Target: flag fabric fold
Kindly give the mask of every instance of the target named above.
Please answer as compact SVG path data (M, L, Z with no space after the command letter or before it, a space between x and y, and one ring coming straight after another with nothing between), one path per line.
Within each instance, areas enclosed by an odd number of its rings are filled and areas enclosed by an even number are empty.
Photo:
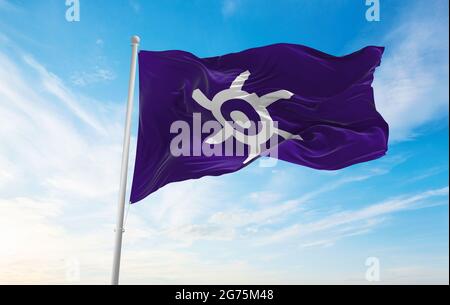
M384 48L371 46L344 57L332 56L304 46L289 44L277 44L212 58L199 58L189 52L177 51L151 52L142 50L139 54L140 101L138 141L130 202L136 203L165 185L174 182L210 176L216 176L240 170L262 155L270 153L270 157L296 164L322 170L335 170L382 157L387 153L389 126L376 110L372 85L375 69L380 65ZM275 145L266 144L274 139Z

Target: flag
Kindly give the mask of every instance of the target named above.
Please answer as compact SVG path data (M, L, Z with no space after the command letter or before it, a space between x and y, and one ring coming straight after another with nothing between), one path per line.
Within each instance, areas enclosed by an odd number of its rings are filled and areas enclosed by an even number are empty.
M201 58L185 51L139 52L140 102L138 140L130 202L135 203L169 183L235 172L245 167L261 156L266 155L272 158L320 170L336 170L381 157L387 153L389 126L375 108L372 84L375 70L380 65L384 48L369 46L347 56L335 57L304 46L291 44L276 44L217 57Z

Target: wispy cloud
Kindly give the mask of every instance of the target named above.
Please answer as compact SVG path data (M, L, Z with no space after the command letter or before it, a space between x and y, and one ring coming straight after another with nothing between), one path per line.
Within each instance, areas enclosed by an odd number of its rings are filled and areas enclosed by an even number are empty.
M109 83L117 78L117 75L111 67L111 61L104 55L105 49L105 40L101 38L97 38L95 41L95 44L93 48L93 55L89 56L91 63L89 65L89 69L83 70L78 70L73 72L70 77L70 80L73 85L82 87L95 85L98 84L105 84Z
M57 76L50 72L45 69L45 67L40 64L29 55L25 55L23 58L25 62L39 73L41 83L46 90L53 95L58 98L58 100L62 102L77 116L84 122L95 129L96 131L104 133L104 129L101 125L96 118L95 118L89 113L81 107L77 101L77 97L69 90Z
M404 159L392 158L396 160L387 162L387 166L376 169L372 168L365 173L357 175L338 177L333 177L332 181L325 183L323 187L319 187L310 191L299 197L285 200L286 194L265 191L252 193L244 198L246 202L249 198L251 203L247 208L231 206L226 209L222 208L227 205L227 201L234 201L226 196L216 197L212 205L207 194L220 187L226 189L226 185L219 185L213 180L205 180L202 188L187 185L180 185L173 189L162 190L166 199L156 199L159 204L151 209L150 215L161 215L158 221L152 220L151 223L156 224L161 223L166 225L159 228L153 226L160 235L172 240L184 241L191 245L194 241L207 240L231 240L242 239L259 236L261 231L266 231L270 226L283 223L289 217L293 215L310 215L312 211L307 205L315 202L322 196L333 192L345 186L358 184L375 177L389 173L391 167ZM181 200L185 193L183 190L189 189L195 200ZM174 221L162 216L161 211L165 211L169 215L174 214L179 216ZM165 201L171 206L170 210L166 210Z
M75 72L71 77L71 79L72 83L78 86L84 86L110 81L116 79L116 75L113 71L97 66L90 72Z
M311 235L320 233L340 230L343 234L339 234L327 242L331 243L349 234L354 234L361 231L365 232L372 227L380 223L380 219L394 213L407 210L430 207L435 205L435 199L448 197L449 193L449 187L427 191L416 195L406 196L385 201L380 203L374 204L359 210L338 212L330 215L318 221L304 224L299 223L280 230L261 240L258 244L263 245L296 237L311 237ZM440 204L443 202L448 202L448 200L437 202ZM332 236L336 233L334 233L328 236Z
M274 202L278 202L283 197L280 193L272 191L264 191L260 192L254 192L249 195L249 199L254 202L260 204L269 204Z
M94 263L94 268L109 268L109 237L112 232L113 212L105 203L115 202L116 188L120 161L121 125L121 107L106 106L101 102L84 97L74 92L59 78L30 56L21 56L21 51L17 47L14 51L19 56L14 59L0 48L0 106L0 142L0 226L2 246L0 250L0 283L65 283L66 260L74 256L85 266ZM83 99L89 101L89 112L82 103ZM96 279L94 275L89 277L90 282ZM83 218L83 226L78 225ZM98 243L99 239L107 242ZM94 250L98 256L92 254Z
M437 166L439 167L435 167L429 168L423 171L416 173L402 183L406 184L413 183L424 180L428 178L433 177L437 175L445 172L448 171L448 168L441 166Z
M430 7L426 8L427 4L423 3L420 7L414 9L405 16L399 20L399 24L385 39L385 44L387 48L385 59L377 74L374 85L378 108L391 126L391 140L396 141L413 138L419 132L418 128L427 123L432 123L438 119L446 117L448 113L449 99L448 83L449 79L448 16L448 1L434 1ZM430 10L434 10L430 13L424 14L424 11L430 12Z

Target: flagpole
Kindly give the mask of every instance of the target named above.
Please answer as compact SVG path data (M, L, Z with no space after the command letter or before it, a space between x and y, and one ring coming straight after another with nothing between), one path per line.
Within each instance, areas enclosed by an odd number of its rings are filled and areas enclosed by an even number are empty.
M137 57L140 40L139 36L133 36L131 40L132 51L128 98L127 105L126 120L124 137L121 170L120 187L117 220L115 235L115 245L112 276L112 285L119 285L120 262L121 260L122 240L124 231L123 225L124 221L124 217L128 168L131 128L131 124L133 105L135 83L136 75Z

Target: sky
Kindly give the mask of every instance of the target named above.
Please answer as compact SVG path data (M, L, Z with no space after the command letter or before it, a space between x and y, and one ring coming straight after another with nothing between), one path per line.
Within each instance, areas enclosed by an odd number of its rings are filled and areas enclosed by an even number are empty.
M282 162L271 168L260 167L258 161L238 173L168 185L138 204L127 208L121 276L122 284L449 284L449 120L449 40L448 0L380 0L380 22L368 22L365 16L367 8L364 0L279 0L154 0L80 0L80 22L67 22L65 0L0 0L0 284L106 284L110 282L130 56L130 37L135 34L141 37L143 50L185 50L202 57L220 55L279 42L303 44L334 55L345 55L368 45L386 46L382 65L376 72L374 85L377 108L391 126L389 153L384 158L335 172L318 171ZM129 174L133 168L138 117L136 96ZM367 276L374 260L378 263L379 281Z

